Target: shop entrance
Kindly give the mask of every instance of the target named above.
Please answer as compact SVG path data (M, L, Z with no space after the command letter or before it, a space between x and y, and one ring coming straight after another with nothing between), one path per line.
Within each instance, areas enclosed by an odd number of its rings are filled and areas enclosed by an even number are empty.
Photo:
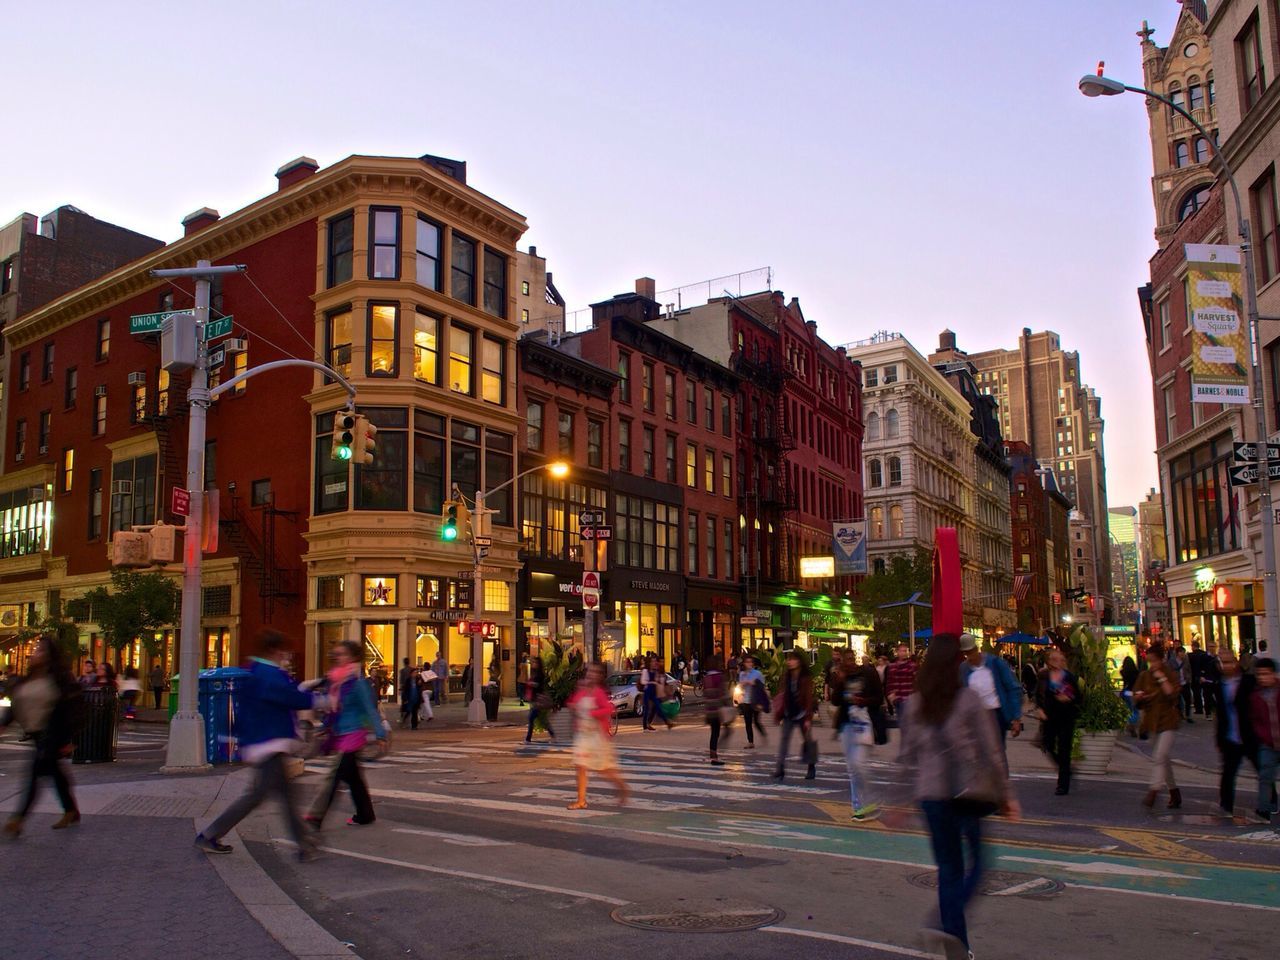
M370 673L379 668L386 676L396 677L395 661L397 623L393 622L362 622L364 659L366 672Z

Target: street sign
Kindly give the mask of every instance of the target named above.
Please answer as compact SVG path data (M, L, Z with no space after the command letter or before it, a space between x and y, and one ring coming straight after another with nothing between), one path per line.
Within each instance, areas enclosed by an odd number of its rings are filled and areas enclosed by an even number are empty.
M580 527L587 527L604 523L604 515L603 511L587 511L585 510L580 512L578 519Z
M489 565L479 565L477 569L482 576L495 575L501 573L500 568ZM474 571L470 569L456 571L456 577L461 580L468 582L472 580Z
M1055 605L1061 605L1062 601L1062 595L1058 592L1054 592L1052 595L1052 603Z
M171 494L171 513L177 516L185 517L189 516L190 504L190 494L188 490L184 488L173 487Z
M767 621L772 618L772 611L767 609L752 608L748 608L745 613L750 617L758 621L760 620Z
M130 316L130 334L147 334L160 333L164 320L174 315L190 315L192 311L186 310L180 311L166 311Z
M210 350L208 354L207 370L215 370L224 365L226 357L225 347L219 346Z
M745 616L740 617L740 623L744 625L754 625L758 623L758 618L751 616Z
M613 531L612 526L598 525L600 526L587 526L580 528L579 532L582 539L586 540L607 541L612 539Z
M584 587L582 593L582 600L584 609L591 610L599 609L601 597L599 588L590 588Z
M1258 482L1258 472L1256 464L1243 464L1230 468L1230 478L1231 486L1246 486ZM1280 480L1280 461L1270 461L1267 466L1268 478L1273 481Z
M1236 463L1256 463L1257 457L1257 444L1252 442L1234 442L1233 447L1234 459ZM1269 463L1280 461L1280 443L1273 443L1267 442L1267 458Z
M232 326L233 316L230 315L209 321L204 327L204 338L206 342L226 336L230 335L232 331Z
M582 584L584 591L590 589L599 590L601 585L598 572L593 571L585 571L583 574Z
M488 536L477 536L472 538L475 546L482 547L488 547L492 545L492 538Z

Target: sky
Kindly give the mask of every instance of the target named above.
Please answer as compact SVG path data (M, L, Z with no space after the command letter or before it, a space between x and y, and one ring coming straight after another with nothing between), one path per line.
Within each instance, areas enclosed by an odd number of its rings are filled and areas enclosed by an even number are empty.
M72 3L15 5L5 13L7 44L0 66L11 145L0 162L0 223L67 204L167 241L180 237L182 216L205 205L227 214L274 190L276 167L302 154L328 165L351 154L440 155L467 160L469 184L520 212L572 310L632 288L636 276L655 277L659 290L770 266L775 288L797 298L826 341L839 344L897 330L928 354L943 327L956 331L962 350L1014 347L1021 328L1056 330L1102 398L1110 504L1135 504L1156 481L1151 386L1136 295L1154 250L1150 147L1142 98L1086 99L1075 85L1101 58L1118 80L1141 82L1138 30L1145 17L1164 46L1181 10L1176 0L994 0L979 5L940 0L617 2L350 2Z

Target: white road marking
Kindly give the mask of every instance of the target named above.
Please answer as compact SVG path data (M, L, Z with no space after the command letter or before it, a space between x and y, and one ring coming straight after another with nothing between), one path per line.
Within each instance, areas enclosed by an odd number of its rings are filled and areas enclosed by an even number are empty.
M1218 907L1231 907L1252 910L1280 913L1280 906L1273 906L1224 901L1200 897L1191 897L1165 891L1149 891L1066 882L1064 886L1077 890L1111 894L1118 893L1184 902L1205 904Z
M1070 873L1097 875L1127 876L1190 880L1203 880L1206 878L1188 877L1183 874L1156 870L1146 868L1099 861L1084 863L1007 855L1001 855L1000 859L1008 861L1056 866Z
M637 789L653 793L718 798L737 801L767 799L778 793L801 798L825 796L843 792L827 788L810 788L801 793L796 788L770 784L743 783L696 777L684 777L677 775L654 775L626 776L624 770L624 779L633 784L637 785ZM553 776L574 777L574 771L570 770L550 771ZM705 784L711 785L704 787L682 787L675 785L682 783ZM612 789L606 780L600 785Z
M1051 888L1054 882L1045 877L1037 877L1032 879L998 891L988 894L992 896L1012 896L1032 890L1047 886Z
M760 932L788 935L858 946L897 955L932 960L936 955L905 947L857 938L787 927L769 926L760 928Z
M470 806L478 808L498 811L560 817L575 819L617 815L613 812L588 809L574 811L541 805L523 803L476 797L471 797L449 794L437 794L414 791L373 789L373 796L382 798L452 806Z
M501 846L512 845L507 841L502 841L480 836L419 828L392 828L391 832L426 836L440 839L442 842L454 845L469 846Z
M633 796L628 801L628 809L656 811L665 811L701 809L702 804L637 798ZM510 796L540 799L550 799L562 801L576 799L576 792L572 790L559 790L547 788L530 787L517 790ZM605 797L602 802L615 806L617 805L614 797Z
M464 871L403 861L331 847L321 847L326 853L424 872L486 882L575 898L590 900L614 906L627 905L630 901L588 892L569 889Z

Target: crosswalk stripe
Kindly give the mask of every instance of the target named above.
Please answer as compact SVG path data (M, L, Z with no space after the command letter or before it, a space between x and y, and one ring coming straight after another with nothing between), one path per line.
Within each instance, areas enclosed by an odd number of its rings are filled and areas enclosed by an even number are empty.
M678 810L699 809L704 805L695 803L657 800L633 796L628 801L628 808L658 812L666 812ZM576 799L575 790L534 787L527 787L513 792L511 796L519 797L556 800L561 802ZM605 803L617 806L615 798L610 796L603 798ZM589 796L596 797L596 786L593 782L589 789ZM607 782L600 785L605 787ZM598 802L598 798L591 801Z
M571 818L595 817L613 815L593 810L584 810L574 811L541 805L486 798L447 794L437 794L415 791L393 790L375 790L370 791L374 796L394 800L404 800L430 804L453 806L468 806L502 812L520 813Z

